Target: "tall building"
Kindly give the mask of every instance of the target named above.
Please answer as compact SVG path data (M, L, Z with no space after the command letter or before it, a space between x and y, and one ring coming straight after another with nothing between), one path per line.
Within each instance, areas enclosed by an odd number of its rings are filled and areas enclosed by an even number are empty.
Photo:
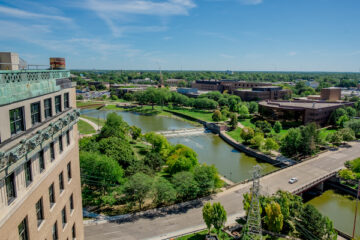
M82 208L77 124L78 114L76 107L75 85L69 80L70 72L65 70L5 70L0 72L0 228L0 240L23 240L84 239L82 216Z

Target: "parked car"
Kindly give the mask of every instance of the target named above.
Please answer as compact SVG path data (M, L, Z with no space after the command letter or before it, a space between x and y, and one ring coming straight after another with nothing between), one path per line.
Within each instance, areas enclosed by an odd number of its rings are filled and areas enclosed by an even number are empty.
M294 177L295 178L291 178L289 181L290 184L296 183L298 180L298 179Z

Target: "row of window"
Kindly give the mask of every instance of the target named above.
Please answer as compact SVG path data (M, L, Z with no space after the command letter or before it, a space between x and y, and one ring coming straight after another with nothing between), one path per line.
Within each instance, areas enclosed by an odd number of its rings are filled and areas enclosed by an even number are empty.
M13 109L9 111L10 119L10 125L11 135L13 135L23 131L25 131L25 125L24 106L19 108ZM31 104L30 108L31 110L31 122L33 126L41 122L41 111L40 102L36 102ZM52 100L53 99L49 98L44 100L44 118L46 119L52 117ZM61 95L57 95L59 96L55 96L55 110L56 114L62 111L62 106ZM64 100L63 102L64 106L64 110L70 107L69 98L69 93L64 93Z
M5 180L6 189L6 193L8 204L9 205L16 199L17 195L15 179L15 174L14 172L7 176ZM25 182L26 188L33 182L32 162L30 158L24 165ZM41 174L45 169L45 165L44 150L42 149L39 153L39 168ZM54 142L51 142L49 147L50 153L50 159L52 163L55 159L55 151ZM59 143L59 153L62 153L64 149L63 144L63 137L61 134L58 139ZM69 162L67 166L67 170L68 180L70 180L72 176L71 171L71 162ZM69 130L65 132L67 146L71 145L70 144L70 132ZM61 182L60 189L64 189L63 178L63 173L61 173ZM59 178L60 181L60 175Z
M21 223L18 226L19 239L22 240L29 240L30 238L28 228L28 220L26 216ZM37 226L39 227L45 219L44 220L43 205L43 200L41 197L40 199L35 205L36 214L37 220ZM52 228L52 239L54 240L58 240L59 238L57 221L56 220ZM67 223L66 206L67 205L65 205L61 212L62 228L64 229ZM74 204L73 195L72 193L69 200L70 204L70 212L72 213L74 209ZM72 227L72 240L76 239L76 233L75 222Z

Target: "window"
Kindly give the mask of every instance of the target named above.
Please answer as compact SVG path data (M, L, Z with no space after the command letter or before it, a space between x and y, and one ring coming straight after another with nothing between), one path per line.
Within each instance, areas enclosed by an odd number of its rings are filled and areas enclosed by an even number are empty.
M64 207L61 213L62 217L62 219L63 229L65 227L67 223L66 208L67 207Z
M37 224L38 228L40 226L44 219L43 210L43 201L41 197L40 200L36 203L35 208L36 208Z
M39 153L39 164L40 172L43 172L45 168L44 152L44 150L41 150Z
M74 204L73 195L72 193L69 200L70 202L70 210L73 211L74 209Z
M59 175L59 185L60 191L61 193L64 189L64 184L63 173L62 171Z
M50 143L50 153L51 161L55 160L55 154L54 143L52 143L54 142Z
M64 108L69 108L70 107L69 102L69 93L65 93L64 96Z
M40 106L40 102L36 102L38 103L32 103L31 106L31 115L32 125L36 125L34 124L41 122L41 115Z
M56 200L55 199L54 184L50 184L52 185L49 187L49 197L50 207L52 207L55 203Z
M31 160L30 160L28 161L24 164L25 179L26 185L27 186L29 186L31 184L32 180L32 175L31 164Z
M52 228L52 239L54 240L58 240L58 235L57 222L55 222Z
M19 239L22 240L27 240L29 239L28 232L27 221L27 217L25 217L22 222L18 225Z
M70 161L67 165L67 169L68 181L70 181L72 177L71 167L71 163Z
M60 135L59 138L59 151L60 153L63 152L63 142L62 135Z
M61 96L56 96L55 99L55 112L57 113L61 112Z
M13 135L25 130L24 120L23 111L23 107L19 107L21 108L14 109L9 111L10 117L10 124L11 134Z
M14 173L11 173L6 179L6 187L8 203L9 204L16 198L16 194L15 181L15 177Z
M52 117L52 102L50 97L49 99L45 99L44 102L44 107L45 119L50 118L48 117Z
M70 145L70 133L69 129L66 133L66 139L67 145Z
M72 227L72 239L75 240L76 238L76 233L75 222Z

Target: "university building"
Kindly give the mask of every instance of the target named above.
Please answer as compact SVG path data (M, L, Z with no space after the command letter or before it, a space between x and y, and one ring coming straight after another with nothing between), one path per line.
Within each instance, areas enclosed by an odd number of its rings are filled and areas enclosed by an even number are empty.
M69 80L70 72L65 70L2 70L0 74L0 209L0 240L31 240L84 239L82 209L77 123L79 114L76 109L75 85Z

